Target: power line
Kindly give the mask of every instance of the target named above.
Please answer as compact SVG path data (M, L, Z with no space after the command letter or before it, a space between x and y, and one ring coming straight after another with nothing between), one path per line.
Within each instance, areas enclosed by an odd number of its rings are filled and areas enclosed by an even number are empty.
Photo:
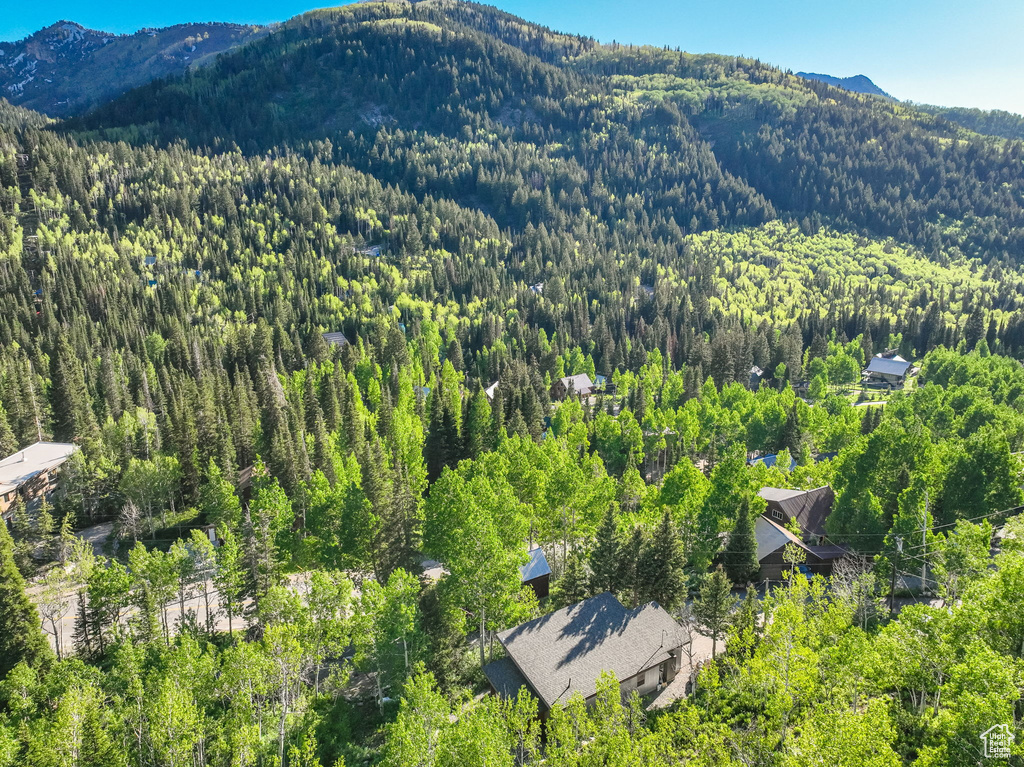
M955 522L923 528L923 530L932 532L943 529L956 527L959 522L974 522L1012 512L1020 513L1024 511L1024 506L1017 506L970 518L956 520ZM880 538L884 539L889 537L890 533L850 533L841 535L842 539L851 538ZM821 536L834 545L841 545L827 536ZM927 544L918 544L904 548L909 549L920 548Z

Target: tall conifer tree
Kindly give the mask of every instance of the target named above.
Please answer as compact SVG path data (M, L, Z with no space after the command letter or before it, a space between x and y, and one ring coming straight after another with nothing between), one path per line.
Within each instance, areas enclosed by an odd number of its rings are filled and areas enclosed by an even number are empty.
M38 612L26 594L24 581L15 563L12 540L4 524L0 522L0 680L22 660L32 666L45 665L51 658L51 652L47 641L41 630Z

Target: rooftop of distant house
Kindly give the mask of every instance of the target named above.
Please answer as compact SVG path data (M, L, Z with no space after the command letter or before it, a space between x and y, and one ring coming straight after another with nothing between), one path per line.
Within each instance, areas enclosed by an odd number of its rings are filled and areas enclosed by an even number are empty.
M771 506L777 507L790 518L795 519L805 534L821 536L825 533L824 524L832 508L835 498L834 492L828 485L808 490L798 490L769 487L762 488L757 494Z
M321 335L326 343L339 346L343 346L349 342L343 332L326 332Z
M755 534L757 542L757 560L761 561L774 552L788 544L792 544L806 551L810 551L809 546L793 533L781 525L762 516L757 518L755 525Z
M0 461L0 494L4 494L18 488L39 474L59 466L79 449L75 444L40 441L23 449Z
M521 578L524 583L551 574L551 570L542 547L536 547L528 551L529 561L524 565L520 569Z
M594 388L594 384L589 376L585 373L562 377L559 381L568 390L571 383L574 391L578 394L587 394Z
M897 356L890 358L877 356L872 357L866 369L866 372L887 375L904 376L911 367L911 363L901 357Z

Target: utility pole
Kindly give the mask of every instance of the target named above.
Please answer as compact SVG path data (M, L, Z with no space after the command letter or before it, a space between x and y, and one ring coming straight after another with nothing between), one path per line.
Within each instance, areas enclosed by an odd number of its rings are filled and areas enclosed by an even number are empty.
M926 551L927 529L927 523L929 507L929 495L927 489L925 492L925 502L922 521L922 544L921 555L922 559L921 572L921 591L923 596L927 591L927 568Z
M889 602L890 614L890 618L894 613L894 596L898 557L891 564L891 576ZM898 554L902 554L902 537L898 536L895 539Z

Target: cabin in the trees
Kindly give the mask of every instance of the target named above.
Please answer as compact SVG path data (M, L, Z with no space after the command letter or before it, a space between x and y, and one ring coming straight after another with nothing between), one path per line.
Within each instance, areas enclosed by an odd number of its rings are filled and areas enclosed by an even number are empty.
M759 367L755 365L750 369L748 381L748 388L753 391L757 391L758 390L765 375L764 371Z
M324 341L329 345L341 347L345 346L349 342L343 332L327 332L322 334Z
M764 516L783 526L787 526L794 521L799 527L804 540L814 543L820 543L825 534L825 521L831 512L835 499L834 493L828 485L808 490L798 490L769 487L762 488L757 494L766 501L767 507Z
M890 357L878 355L872 358L867 367L863 372L864 379L868 381L887 383L891 385L903 385L912 368L911 363L898 355Z
M809 545L781 524L763 515L756 520L755 531L757 546L757 558L760 565L760 578L767 580L782 580L785 573L794 568L794 563L787 561L785 552L787 545L793 545L800 554L803 561L795 565L798 569L805 568L807 573L826 575L831 575L834 562L850 553L846 549L833 545Z
M570 389L575 396L584 397L590 396L595 390L595 385L587 374L576 374L578 375L567 376L555 381L551 388L551 398L557 400L563 400L569 394Z
M530 587L535 593L538 599L543 599L549 595L549 582L551 571L544 552L542 548L536 547L528 551L529 560L526 564L520 567L522 585Z
M494 692L503 697L514 697L523 686L538 699L540 716L545 716L556 703L564 703L578 692L589 706L595 699L597 682L602 672L615 672L624 696L635 690L641 695L653 693L673 679L678 671L683 650L689 640L674 619L654 601L631 610L626 608L611 594L606 592L592 598L546 615L500 633L497 637L506 651L506 657L486 665L484 671Z
M32 504L50 496L56 488L60 466L79 448L75 444L40 441L0 461L0 517L9 524L13 513L12 506L19 497L27 504Z
M489 401L492 401L498 388L500 381L495 381L483 390L485 395Z

